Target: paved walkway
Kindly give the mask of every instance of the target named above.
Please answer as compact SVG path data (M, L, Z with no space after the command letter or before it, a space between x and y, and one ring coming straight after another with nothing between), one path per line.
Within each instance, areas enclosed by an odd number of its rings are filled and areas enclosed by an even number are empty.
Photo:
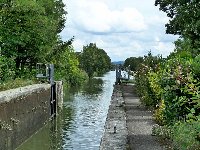
M129 150L164 150L165 148L159 144L158 139L154 136L151 135L152 131L153 124L155 124L152 119L152 113L144 108L139 101L139 98L137 97L134 85L123 85L122 88L123 95L125 103L126 121L127 128L128 132L128 138L127 136Z

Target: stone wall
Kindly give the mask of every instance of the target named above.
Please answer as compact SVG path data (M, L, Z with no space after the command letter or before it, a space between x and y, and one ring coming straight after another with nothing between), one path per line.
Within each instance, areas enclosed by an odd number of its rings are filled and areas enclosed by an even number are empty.
M20 88L0 92L0 149L3 150L12 150L19 146L19 145L32 135L39 129L43 126L46 121L50 118L50 101L51 93L50 95L51 89L49 84L34 84L36 85L32 85Z
M57 106L59 112L60 109L61 110L62 110L63 102L63 95L64 97L63 88L63 81L55 81L56 83L56 96L57 104L58 108Z
M115 85L111 99L111 103L109 107L109 108L105 125L104 129L104 133L102 139L101 138L100 150L125 150L128 148L126 147L127 141L127 136L128 134L126 126L126 116L124 106L124 99L122 96L121 86L119 85Z

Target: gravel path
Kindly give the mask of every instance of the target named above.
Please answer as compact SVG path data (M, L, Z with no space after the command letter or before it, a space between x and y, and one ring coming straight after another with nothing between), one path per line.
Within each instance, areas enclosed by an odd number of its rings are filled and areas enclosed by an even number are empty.
M126 122L128 133L128 138L127 136L129 150L164 150L165 148L159 144L158 139L154 136L151 135L153 125L155 124L152 119L152 113L146 109L141 104L138 97L137 97L134 85L122 85L123 97L124 97L125 105L126 118Z

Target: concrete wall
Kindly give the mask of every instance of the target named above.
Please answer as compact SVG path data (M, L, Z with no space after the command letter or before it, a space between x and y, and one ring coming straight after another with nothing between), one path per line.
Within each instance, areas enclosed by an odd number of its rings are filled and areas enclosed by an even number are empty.
M0 92L0 150L13 150L28 138L32 135L40 128L44 125L45 121L47 121L50 117L50 94L51 90L49 84L35 84L37 85L33 85L15 89L6 91Z
M61 110L62 110L63 102L63 95L64 97L63 88L63 81L57 81L55 82L56 84L56 96L57 104L58 108L57 106L59 112L60 109Z

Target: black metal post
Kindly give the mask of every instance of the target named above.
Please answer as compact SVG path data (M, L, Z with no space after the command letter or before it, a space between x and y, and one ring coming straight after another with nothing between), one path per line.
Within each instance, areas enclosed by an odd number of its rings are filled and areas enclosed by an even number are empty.
M48 68L49 66L49 80L51 87L51 97L50 101L51 111L50 113L52 117L56 115L56 107L57 109L56 102L56 85L54 81L54 65L53 64L49 64Z

